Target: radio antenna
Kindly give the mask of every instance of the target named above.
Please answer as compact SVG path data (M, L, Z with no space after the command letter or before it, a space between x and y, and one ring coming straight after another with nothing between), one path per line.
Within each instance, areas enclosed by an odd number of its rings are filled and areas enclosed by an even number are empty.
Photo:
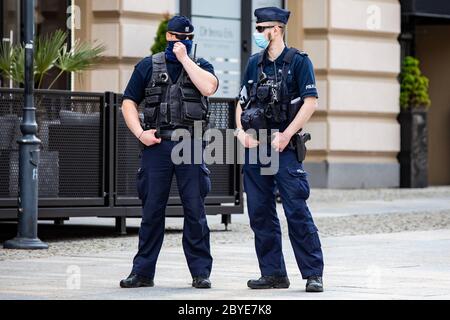
M194 60L195 62L196 60L196 56L197 48L197 44L195 44L194 47L194 58L193 56Z

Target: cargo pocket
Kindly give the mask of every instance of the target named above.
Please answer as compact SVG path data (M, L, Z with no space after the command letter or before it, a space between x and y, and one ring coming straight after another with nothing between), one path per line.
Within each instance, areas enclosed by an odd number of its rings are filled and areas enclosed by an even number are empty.
M187 123L192 123L196 121L201 121L206 119L207 108L206 110L206 108L201 101L202 100L183 100L182 103L182 107L181 109L182 113L183 121Z
M211 190L210 170L203 164L204 165L200 165L200 194L202 198L206 197L207 195Z
M206 119L206 115L208 110L207 106L202 102L204 102L200 93L194 86L190 87L191 86L187 86L180 89L181 99L181 111L182 119L185 123L190 124L196 121L202 121Z
M293 180L291 184L291 191L289 196L293 199L297 199L299 198L305 200L309 198L310 193L310 189L309 184L307 178L307 173L300 167L296 166L294 167L288 168L289 175L291 176Z
M136 187L139 199L144 200L146 193L147 188L146 181L147 181L145 172L143 168L139 168L136 175Z
M162 101L162 96L163 92L161 87L153 87L149 88L145 88L145 100L147 107L151 108L153 107L157 107Z
M318 231L317 227L313 224L312 225L308 225L305 229L305 239L304 243L306 248L309 252L313 252L313 251L318 249L321 248L321 243L319 238Z
M150 124L153 128L156 124L157 112L157 107L153 107L149 108L145 108L143 112L144 116L144 122Z

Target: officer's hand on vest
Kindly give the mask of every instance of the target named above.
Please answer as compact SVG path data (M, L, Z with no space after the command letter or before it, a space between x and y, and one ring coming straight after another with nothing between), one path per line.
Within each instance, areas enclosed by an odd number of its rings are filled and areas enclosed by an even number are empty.
M274 149L278 152L282 152L286 147L288 145L291 138L291 137L286 134L282 132L277 132L272 135L274 138L271 144Z
M159 138L159 139L155 137L156 130L154 129L150 129L152 130L147 130L143 132L139 140L140 140L144 145L149 146L159 143L161 143L161 138Z
M242 129L237 136L238 139L242 145L246 148L253 148L259 145L259 141L255 140L252 135L245 133Z

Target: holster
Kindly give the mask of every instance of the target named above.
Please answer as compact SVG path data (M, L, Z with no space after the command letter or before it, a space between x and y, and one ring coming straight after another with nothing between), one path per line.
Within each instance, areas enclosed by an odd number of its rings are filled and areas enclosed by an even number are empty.
M307 133L302 134L299 132L294 135L289 143L290 148L294 150L295 150L297 159L299 162L303 162L305 160L307 151L306 144L307 141L311 140L311 134Z

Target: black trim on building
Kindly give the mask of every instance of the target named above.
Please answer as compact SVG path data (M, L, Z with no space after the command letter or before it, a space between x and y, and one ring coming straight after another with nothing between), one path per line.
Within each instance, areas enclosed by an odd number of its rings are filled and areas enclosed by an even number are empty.
M66 28L68 37L67 46L68 46L68 50L71 50L72 48L72 40L71 42L72 36L72 32L73 32L71 28ZM67 73L66 80L66 88L70 90L71 89L72 77L72 73ZM66 0L66 8L68 8L72 6L73 4L73 0ZM70 15L67 11L69 10L66 10L66 21L69 19L71 14Z
M416 25L440 25L444 24L446 25L450 24L450 1L446 0L401 0L401 33L398 39L401 45L401 58L403 62L404 56L415 56L416 52Z
M180 15L183 15L191 19L192 13L192 1L190 0L180 0L179 3Z
M420 17L430 18L435 19L450 19L450 2L447 0L401 0L402 11L402 15Z
M0 31L1 41L3 41L4 35L4 7L3 9L4 1L2 0L0 0L0 18L1 16Z
M252 9L252 1L247 1L243 0L245 1L241 1L241 75L245 70L246 66L252 52L252 29L251 31L252 23L252 18L253 14Z

